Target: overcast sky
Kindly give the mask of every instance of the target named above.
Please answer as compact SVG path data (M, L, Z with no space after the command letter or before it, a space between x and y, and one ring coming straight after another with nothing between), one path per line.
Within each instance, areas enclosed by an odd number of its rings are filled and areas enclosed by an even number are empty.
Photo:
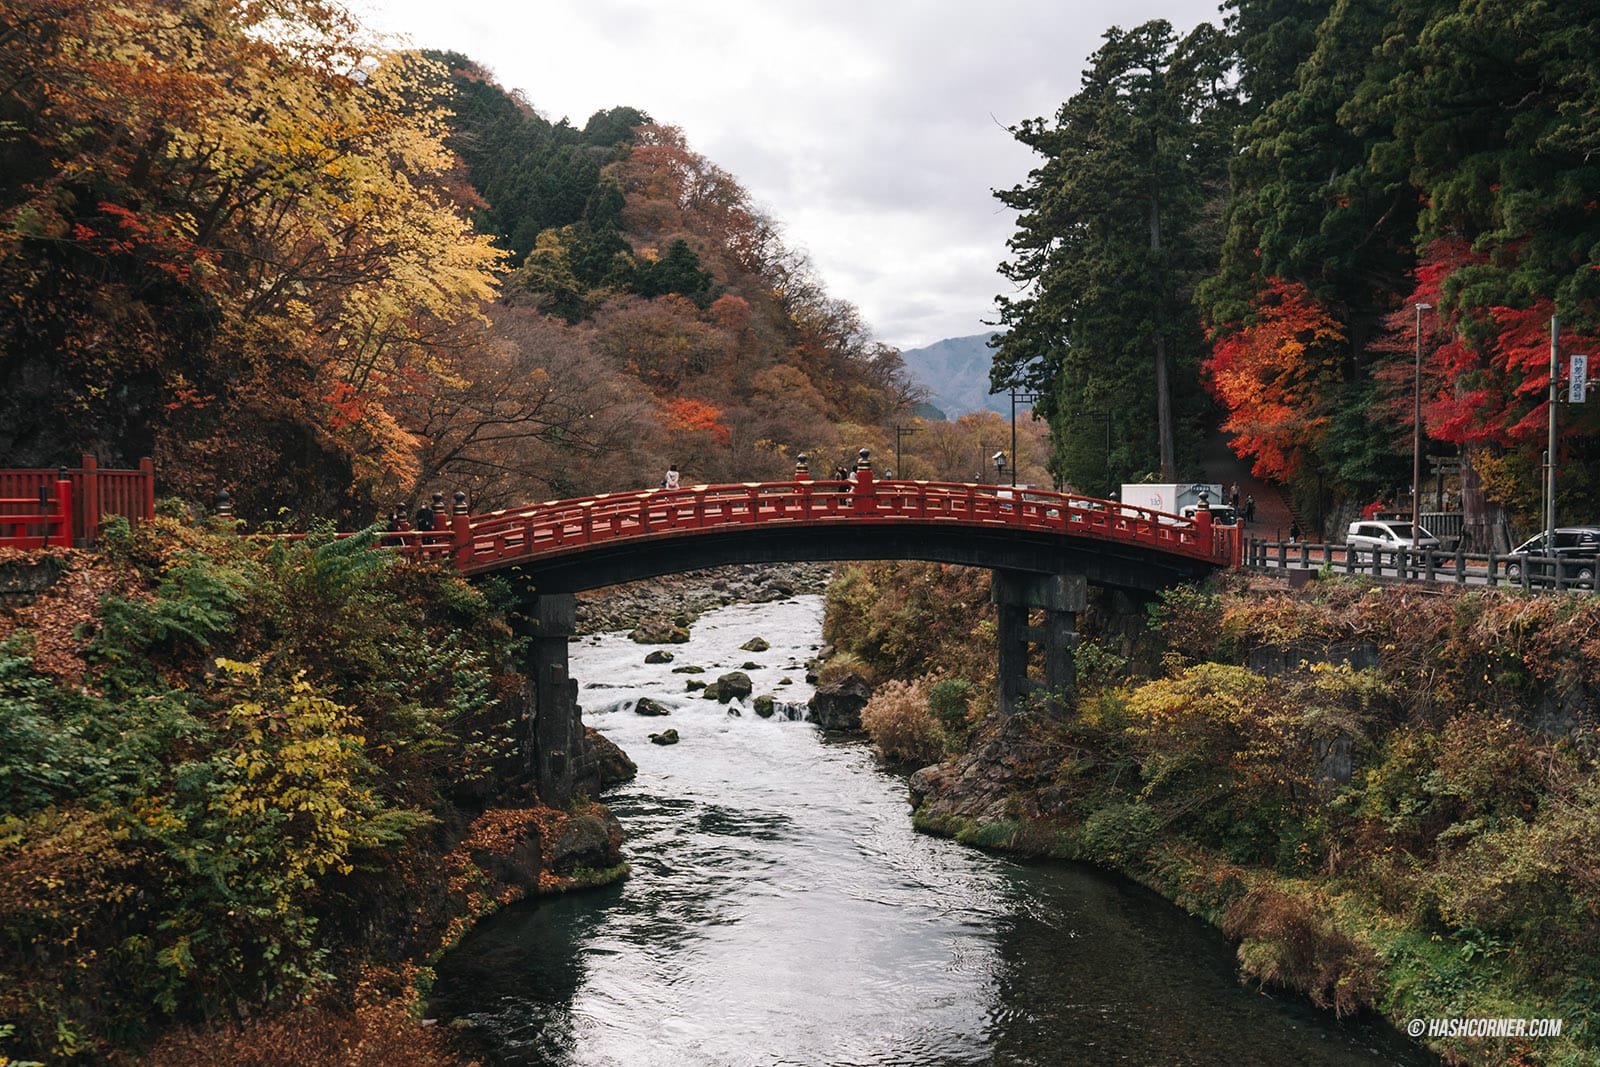
M1201 21L1219 22L1218 0L1129 0L1107 5L1068 0L369 0L348 0L362 24L418 47L459 51L492 71L503 88L517 89L552 122L566 116L580 129L595 110L630 105L683 130L691 148L735 176L760 208L779 223L789 246L807 250L831 296L859 306L878 340L906 349L988 331L996 296L1009 285L997 272L1015 221L991 193L1023 182L1037 158L1006 131L1023 120L1053 114L1079 88L1082 68L1107 29L1165 17L1181 35Z

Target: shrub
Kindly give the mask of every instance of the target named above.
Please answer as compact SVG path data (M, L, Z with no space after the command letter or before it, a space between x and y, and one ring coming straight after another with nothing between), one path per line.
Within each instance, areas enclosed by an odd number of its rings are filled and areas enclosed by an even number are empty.
M973 685L965 679L947 678L933 683L928 689L928 707L935 720L946 735L953 739L964 738L971 725L970 715L973 692Z
M1269 886L1254 888L1224 912L1223 929L1229 936L1242 939L1237 954L1245 973L1258 981L1303 992L1319 1007L1332 1008L1338 1017L1348 1016L1374 1004L1382 962L1373 948L1324 924L1309 901Z
M938 761L944 757L945 737L929 709L927 679L920 679L912 683L890 682L878 686L861 714L862 726L872 738L879 754L888 761L924 765Z

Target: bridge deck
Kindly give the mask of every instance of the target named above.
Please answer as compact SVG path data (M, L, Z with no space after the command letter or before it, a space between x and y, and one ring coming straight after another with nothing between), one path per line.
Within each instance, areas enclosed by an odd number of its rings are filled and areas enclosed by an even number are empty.
M465 574L477 574L624 542L641 543L721 530L894 525L1054 534L1128 545L1220 566L1235 564L1238 542L1235 529L1090 497L1040 490L957 483L864 480L861 485L830 481L727 484L606 494L475 515L456 515L448 531L401 535L413 552L429 556L449 556Z

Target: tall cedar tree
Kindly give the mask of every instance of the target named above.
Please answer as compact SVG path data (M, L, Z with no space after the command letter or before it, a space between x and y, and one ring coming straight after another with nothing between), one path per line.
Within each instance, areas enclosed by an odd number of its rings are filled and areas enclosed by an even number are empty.
M1012 128L1013 135L1045 158L1026 184L996 195L1021 215L1008 245L1014 257L1000 267L1022 295L998 297L1002 326L991 376L995 390L1019 386L1044 394L1037 409L1049 418L1058 443L1051 465L1057 477L1081 487L1110 488L1117 476L1156 471L1170 479L1178 473L1181 450L1193 452L1193 434L1179 436L1179 420L1196 413L1201 402L1194 375L1203 338L1192 305L1193 287L1215 263L1205 213L1221 187L1223 149L1230 135L1235 96L1223 76L1230 57L1216 28L1203 24L1180 42L1167 22L1155 20L1130 31L1111 29L1085 77L1083 89L1062 106L1053 125L1039 118ZM1121 451L1102 460L1095 413L1105 412Z

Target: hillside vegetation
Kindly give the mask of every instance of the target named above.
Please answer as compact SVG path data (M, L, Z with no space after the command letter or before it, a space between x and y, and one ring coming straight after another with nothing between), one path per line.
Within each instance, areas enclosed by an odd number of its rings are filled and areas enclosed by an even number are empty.
M383 1062L386 1055L444 1049L409 1017L431 961L462 934L473 917L529 892L562 890L616 864L620 830L601 811L542 808L523 769L524 688L503 614L482 590L445 571L404 561L366 537L251 540L165 518L136 534L114 524L101 555L66 550L4 560L7 569L49 568L60 577L33 601L0 611L0 1048L53 1063ZM338 1044L356 1037L367 1047L362 1059L343 1059ZM588 834L590 849L566 843Z
M154 455L163 491L206 502L225 488L248 520L333 518L356 525L437 489L466 489L478 508L655 484L670 461L692 482L788 476L802 450L823 471L893 439L888 428L918 399L895 351L873 341L859 311L825 292L804 255L789 248L733 177L691 150L683 133L628 107L597 113L582 130L549 122L461 55L380 52L335 2L0 0L0 68L7 71L0 112L0 466L55 466L90 451L111 467Z

